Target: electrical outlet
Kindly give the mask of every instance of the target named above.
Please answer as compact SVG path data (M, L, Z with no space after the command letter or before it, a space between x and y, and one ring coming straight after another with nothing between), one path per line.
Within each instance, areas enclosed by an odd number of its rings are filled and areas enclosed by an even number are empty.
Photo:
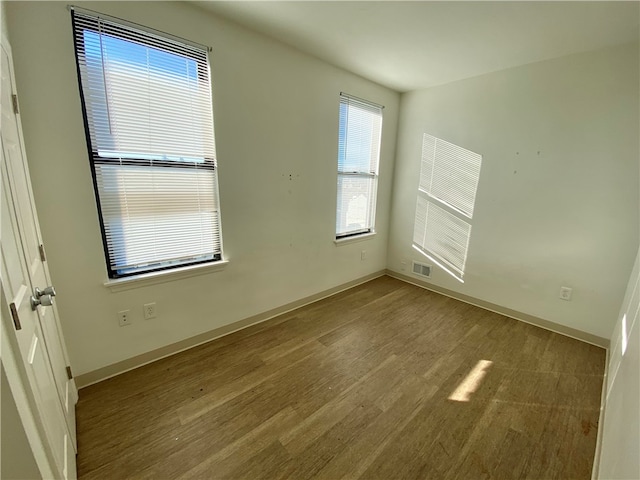
M130 316L130 310L126 310L118 312L118 316L119 324L121 327L130 325L132 322Z
M149 319L156 318L156 303L154 302L152 303L144 304L143 307L144 319Z
M572 296L572 288L562 286L560 290L559 298L568 301L570 301Z
M407 263L407 261L403 259L400 263L401 267L401 271L406 271Z
M366 250L362 250L361 253L361 260L364 261L366 259L367 255Z

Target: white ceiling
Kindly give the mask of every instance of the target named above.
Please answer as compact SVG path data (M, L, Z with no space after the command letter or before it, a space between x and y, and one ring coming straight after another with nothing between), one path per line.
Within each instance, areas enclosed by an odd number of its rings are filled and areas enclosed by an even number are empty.
M401 92L437 85L515 66L637 40L639 35L640 2L587 1L519 2L452 1L444 2L416 1L199 1L194 3L218 15L280 40L318 58Z

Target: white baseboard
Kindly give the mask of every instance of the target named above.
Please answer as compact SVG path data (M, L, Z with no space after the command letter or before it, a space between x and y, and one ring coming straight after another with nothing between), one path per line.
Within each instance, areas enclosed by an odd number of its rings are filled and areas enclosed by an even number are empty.
M610 340L592 334L558 324L557 323L520 312L495 304L459 293L391 270L386 270L386 274L392 277L420 287L455 299L523 322L591 344L607 349L609 348Z
M376 278L384 275L386 271L382 270L303 298L276 308L232 323L166 346L156 349L75 377L77 387L82 388L153 362L189 349L270 319L290 311L315 302Z

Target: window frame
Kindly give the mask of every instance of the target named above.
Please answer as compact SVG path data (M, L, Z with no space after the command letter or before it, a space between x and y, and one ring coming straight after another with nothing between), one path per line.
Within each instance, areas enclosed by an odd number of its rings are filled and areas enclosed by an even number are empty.
M376 111L379 116L379 128L377 132L376 156L373 169L368 171L362 170L340 170L340 164L341 148L347 155L346 146L342 148L341 141L343 129L345 133L344 143L346 144L348 126L348 114L346 126L342 124L343 116L339 111L337 173L336 217L335 228L335 243L342 243L348 240L375 234L375 227L380 158L382 139L383 113L384 106L375 103L340 91L340 109L345 104L348 108L352 105L371 112ZM341 204L341 179L352 177L367 179L371 180L371 194L367 207L367 216L369 220L369 226L362 228L338 234L338 223L342 211ZM370 145L370 149L374 146Z
M90 121L79 56L81 52L86 56L86 46L78 40L77 30L99 32L101 31L83 27L77 27L76 15L96 18L100 21L104 20L126 32L136 30L158 38L162 40L204 50L206 59L204 65L208 71L203 75L200 62L194 58L198 67L197 78L206 80L210 89L212 85L210 67L209 48L154 29L82 8L71 7L74 54L76 62L76 70L82 111L85 137L99 222L105 261L109 282L133 280L137 277L143 278L173 271L183 271L193 267L228 263L224 260L223 251L222 224L220 203L217 160L206 156L194 167L195 162L175 160L167 160L156 158L160 155L129 155L118 157L100 154L97 145L93 144ZM200 260L194 256L192 261L165 260L149 264L145 267L114 268L115 260L111 258L108 236L103 211L103 203L100 195L97 169L99 165L128 166L168 169L182 169L211 171L214 190L213 195L217 218L217 236L219 240L219 252L200 256ZM130 41L125 35L114 37L124 41ZM211 115L213 123L213 105L210 104ZM170 50L163 50L171 54Z

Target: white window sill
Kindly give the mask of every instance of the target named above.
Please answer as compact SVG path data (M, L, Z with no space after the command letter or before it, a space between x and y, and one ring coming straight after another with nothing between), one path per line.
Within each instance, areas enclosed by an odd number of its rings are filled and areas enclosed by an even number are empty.
M229 261L225 260L187 266L173 269L154 272L116 279L111 279L102 284L114 293L123 291L167 282L195 276L207 274L223 270L228 265Z
M364 233L363 234L346 237L333 240L337 247L338 246L369 240L375 236L377 232L373 231L372 232Z

